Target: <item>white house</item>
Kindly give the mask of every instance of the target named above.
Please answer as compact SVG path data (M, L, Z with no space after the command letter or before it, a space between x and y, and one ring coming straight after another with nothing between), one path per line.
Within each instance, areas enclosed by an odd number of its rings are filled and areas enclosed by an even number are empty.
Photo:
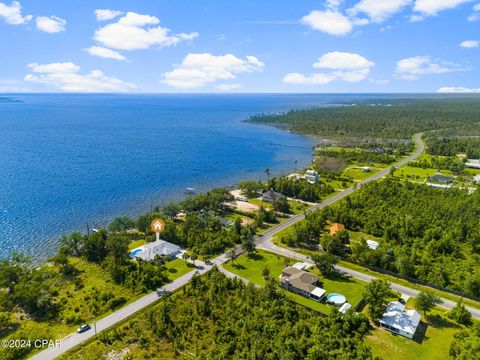
M372 240L368 239L370 240L366 240L367 246L372 250L376 250L378 248L379 244L377 241Z
M465 166L469 168L473 168L480 169L480 160L476 159L468 159L468 160L465 164Z
M339 312L343 314L344 314L353 306L349 303L347 302L345 303L340 307Z
M304 179L309 183L311 184L315 184L320 180L320 176L316 171L312 169L308 169L305 173L304 175Z
M146 244L135 249L130 252L130 256L134 258L138 258L142 259L146 261L150 261L154 259L157 255L160 257L164 256L172 259L181 253L182 249L176 245L163 240L159 240L154 242Z
M381 327L396 334L412 339L415 334L421 319L420 315L417 311L413 310L405 310L405 306L397 301L389 303L382 317L379 322Z

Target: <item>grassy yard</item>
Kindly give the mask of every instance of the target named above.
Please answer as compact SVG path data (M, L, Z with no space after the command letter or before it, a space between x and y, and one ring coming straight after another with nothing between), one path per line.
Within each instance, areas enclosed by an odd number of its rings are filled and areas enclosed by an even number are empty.
M459 296L425 286L409 282L409 281L392 276L373 271L364 267L344 261L340 261L339 264L340 266L361 272L369 275L395 283L414 289L421 291L429 291L437 295L437 296L457 302L460 298ZM480 303L476 301L465 298L463 298L462 301L464 305L480 309Z
M434 360L449 359L449 348L455 332L462 328L450 320L446 315L446 311L439 309L434 309L427 319L422 315L422 323L417 331L419 332L413 340L408 339L375 326L371 332L366 338L367 343L372 347L374 354L384 359L395 360L413 359Z
M129 249L130 251L136 248L146 244L146 241L143 239L139 239L141 240L136 240L131 242L129 245Z
M264 251L260 251L254 256L243 255L238 258L233 265L230 263L223 265L227 270L263 287L265 283L262 273L265 268L268 268L272 277L277 280L286 264L290 265L296 262L296 260L274 254ZM328 293L339 293L345 296L350 303L355 306L360 302L365 284L360 280L348 278L332 278L332 279L321 277L320 279L321 285ZM294 301L298 303L324 313L330 313L332 307L290 292L285 290L286 295ZM319 274L315 269L313 273Z
M288 202L290 206L290 209L293 214L297 214L302 213L310 206L302 202L293 200L289 200Z
M176 258L166 264L168 278L171 282L178 278L188 273L196 268L192 265L194 264L186 263L184 260Z

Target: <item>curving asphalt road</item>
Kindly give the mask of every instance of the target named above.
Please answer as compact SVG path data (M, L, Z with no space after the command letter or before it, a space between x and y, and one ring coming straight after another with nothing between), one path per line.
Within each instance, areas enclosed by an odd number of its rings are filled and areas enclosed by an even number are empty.
M69 350L95 336L95 328L97 333L106 330L155 302L166 293L172 292L186 285L196 273L204 274L216 266L229 277L237 277L220 266L228 260L226 254L222 254L207 264L199 262L200 264L197 268L152 293L146 295L96 322L95 326L92 323L92 329L81 334L71 334L61 340L59 347L49 348L32 356L31 360L50 360L63 354ZM305 214L299 214L288 219L282 223L264 232L261 236L257 236L255 240L259 248L311 263L309 258L291 250L275 246L272 241L273 236L288 227L304 219ZM389 173L392 168L388 168L379 172L336 195L308 209L310 211L326 207L344 198L358 189L366 183L380 179ZM415 159L423 153L425 147L421 138L422 134L415 134L414 138L417 148L413 154L392 166L398 168ZM376 278L359 272L338 266L337 269L353 277L368 282ZM392 289L409 296L416 296L418 291L396 284L392 284ZM443 298L444 302L441 306L451 309L456 303ZM480 310L467 307L474 317L480 318ZM236 250L238 254L242 253L241 248L237 246Z
M313 264L310 258L304 255L298 253L293 250L279 247L273 244L273 237L279 232L305 218L305 214L299 214L270 229L257 238L257 247L277 254L294 258ZM344 198L360 188L363 185L369 182L378 180L386 175L390 172L391 168L388 168L360 182L355 186L351 187L340 193L308 209L308 211L324 208ZM419 157L426 148L421 138L422 134L414 134L414 140L417 146L416 150L413 154L394 165L393 168L398 168ZM377 278L354 270L336 265L336 269L353 277L364 281L369 282ZM391 288L396 291L407 296L414 297L418 295L419 291L395 283L391 283ZM447 299L442 299L443 303L438 306L448 309L452 309L457 303ZM474 318L480 319L480 310L466 306Z

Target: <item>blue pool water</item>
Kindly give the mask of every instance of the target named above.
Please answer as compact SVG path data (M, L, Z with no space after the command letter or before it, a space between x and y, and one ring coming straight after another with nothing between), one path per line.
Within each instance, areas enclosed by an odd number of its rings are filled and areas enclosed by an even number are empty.
M328 301L329 301L337 305L341 305L346 302L346 297L340 294L332 293L327 296Z
M142 249L136 249L130 252L130 256L133 258L138 254L142 252Z

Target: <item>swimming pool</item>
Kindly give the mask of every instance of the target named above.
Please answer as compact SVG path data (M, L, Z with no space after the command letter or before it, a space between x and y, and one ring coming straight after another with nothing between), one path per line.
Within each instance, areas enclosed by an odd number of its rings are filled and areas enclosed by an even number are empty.
M346 297L340 294L332 293L333 294L329 294L327 297L328 302L333 303L333 304L338 306L343 305L346 301Z
M143 251L142 249L136 249L130 252L130 257L135 258L136 256L137 255Z

